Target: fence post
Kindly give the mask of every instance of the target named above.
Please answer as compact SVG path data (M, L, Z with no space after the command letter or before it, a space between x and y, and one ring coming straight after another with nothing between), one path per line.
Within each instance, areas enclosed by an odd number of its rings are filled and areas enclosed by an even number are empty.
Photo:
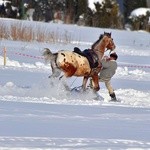
M4 62L4 66L6 66L6 47L4 47L3 52Z

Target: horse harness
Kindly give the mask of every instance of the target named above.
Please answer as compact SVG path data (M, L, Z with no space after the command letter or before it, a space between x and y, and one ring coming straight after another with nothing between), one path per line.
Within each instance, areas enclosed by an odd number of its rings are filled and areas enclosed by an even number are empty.
M91 70L92 69L93 69L97 68L99 64L98 61L98 57L96 53L91 49L86 49L83 51L82 51L77 47L75 47L73 52L77 53L78 54L87 58L89 62Z

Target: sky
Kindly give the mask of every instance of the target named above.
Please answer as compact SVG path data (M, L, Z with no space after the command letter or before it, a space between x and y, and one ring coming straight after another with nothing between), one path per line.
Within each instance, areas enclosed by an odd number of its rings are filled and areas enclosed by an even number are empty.
M32 26L38 29L42 28L45 35L49 32L56 32L60 39L50 43L44 42L42 43L34 41L28 42L7 40L3 39L0 42L0 103L0 150L30 150L34 149L43 150L72 150L76 149L83 150L99 150L107 149L111 150L122 149L139 149L141 150L150 149L150 132L149 128L150 124L150 63L149 61L150 53L149 49L150 45L150 34L144 31L131 31L84 27L82 26L35 22L23 21L22 26ZM52 74L50 65L43 60L42 53L45 46L55 52L63 49L72 51L76 45L82 50L90 47L104 31L111 32L116 46L115 50L119 56L117 61L118 65L117 71L111 81L117 97L120 102L109 102L110 98L104 83L100 83L99 99L96 99L96 96L89 88L85 93L65 90L64 83L71 88L81 86L82 82L82 78L78 77L65 78L61 80L57 79L49 79L48 76ZM9 24L16 24L16 26L20 24L19 20L0 19L1 24L2 22L7 28ZM7 53L6 67L4 65L3 52L5 46ZM66 30L70 38L70 42L65 42ZM110 55L107 51L104 55Z

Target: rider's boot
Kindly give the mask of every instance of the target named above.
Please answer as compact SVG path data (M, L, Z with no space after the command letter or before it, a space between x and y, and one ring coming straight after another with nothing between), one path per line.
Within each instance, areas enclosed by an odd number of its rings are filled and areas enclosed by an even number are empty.
M117 101L115 93L114 92L110 94L111 100L111 101L115 101L113 102Z

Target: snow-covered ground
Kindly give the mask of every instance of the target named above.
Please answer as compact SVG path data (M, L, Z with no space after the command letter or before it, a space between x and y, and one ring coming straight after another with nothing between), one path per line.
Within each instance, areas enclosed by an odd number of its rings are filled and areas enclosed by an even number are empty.
M84 149L98 150L103 149L150 149L150 59L150 34L145 32L136 32L107 29L91 28L72 25L49 24L43 23L44 26L55 31L63 32L67 31L71 35L72 43L48 43L28 42L1 40L0 45L0 120L0 149L9 149L13 150L28 149L61 149L65 150ZM93 42L97 40L100 34L104 32L112 32L112 36L116 45L116 51L119 55L118 62L118 68L116 73L112 80L112 84L115 90L117 97L121 102L114 103L110 102L108 93L103 83L100 83L101 88L99 93L105 100L94 100L95 95L90 91L84 94L80 93L70 93L64 89L63 84L65 81L70 88L82 85L82 78L78 78L74 77L67 79L51 81L48 77L51 73L51 69L49 64L45 64L42 55L43 48L48 47L54 52L58 50L65 49L72 51L75 46L79 47L83 50L90 47ZM3 65L3 50L6 46L7 54L7 59L6 66ZM37 22L31 22L35 24Z

